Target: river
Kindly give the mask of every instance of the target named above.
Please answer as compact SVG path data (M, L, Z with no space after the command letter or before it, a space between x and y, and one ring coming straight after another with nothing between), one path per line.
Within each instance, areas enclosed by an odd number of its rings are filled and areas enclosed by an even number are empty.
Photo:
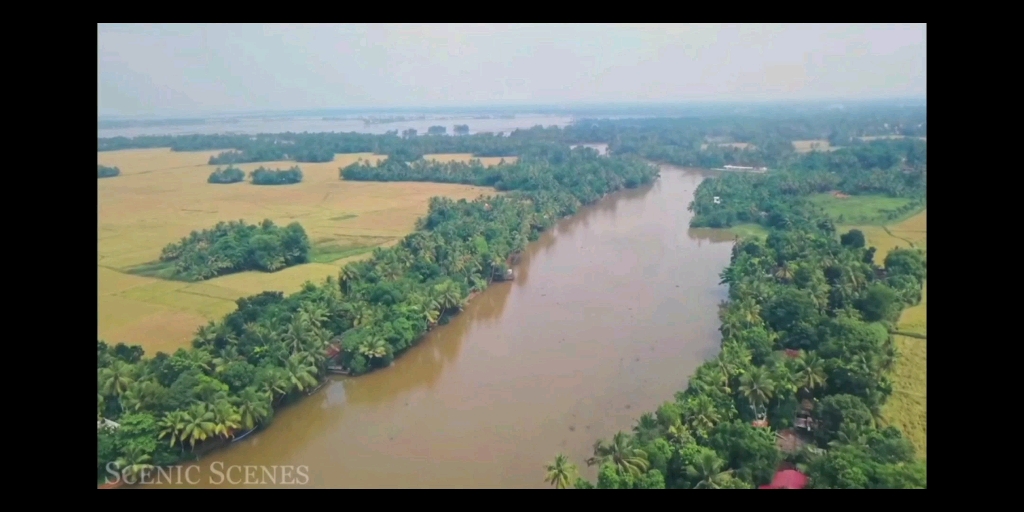
M705 172L664 167L658 181L642 188L618 192L558 223L524 251L515 281L493 285L469 303L462 314L430 333L390 368L357 378L337 378L312 396L279 411L268 428L202 459L190 473L196 485L150 485L146 487L247 487L218 482L228 466L306 466L307 488L544 488L545 465L559 452L567 454L593 482L597 470L583 464L596 440L631 428L640 414L653 410L683 388L698 364L717 353L719 344L717 305L728 296L718 276L729 260L733 240L717 232L690 229L687 207ZM253 479L257 487L275 487L262 472Z

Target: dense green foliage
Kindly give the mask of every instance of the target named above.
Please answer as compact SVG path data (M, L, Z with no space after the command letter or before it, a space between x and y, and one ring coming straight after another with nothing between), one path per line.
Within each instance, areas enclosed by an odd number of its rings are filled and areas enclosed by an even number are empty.
M113 460L128 464L129 471L144 470L147 464L168 464L199 447L216 445L243 431L268 422L277 403L306 393L326 376L328 346L341 344L340 363L355 375L389 365L394 358L418 341L433 326L459 312L471 292L484 289L492 279L505 273L509 258L561 217L574 213L581 205L625 186L651 182L658 169L636 160L598 158L593 152L565 150L558 165L535 160L530 168L503 170L519 190L499 197L485 197L472 201L432 198L427 216L420 220L416 231L393 248L376 250L370 260L345 266L338 279L331 278L319 286L308 282L301 291L288 297L274 291L238 300L238 309L223 320L201 328L191 349L143 360L141 348L98 346L98 415L122 423L116 431L101 429L98 435L98 472ZM217 226L212 232L196 233L165 251L179 258L190 251L194 267L232 249L244 257L264 231L251 232L253 227L235 223ZM143 415L157 427L135 430L129 436L123 424L131 415ZM295 246L287 236L300 234L298 225L281 230L281 250ZM379 171L387 173L393 164L384 164ZM466 180L482 179L465 173Z
M411 162L397 161L390 158L376 164L358 162L341 170L341 175L345 180L360 181L419 181L468 184L493 187L500 191L514 190L534 192L554 191L568 188L582 203L589 203L604 195L610 185L612 190L624 187L631 188L649 180L649 172L643 162L633 157L616 158L609 161L599 160L597 151L590 148L581 147L571 150L564 148L553 149L541 158L529 156L514 164L504 163L486 168L477 159L468 163L456 162L441 163L422 160Z
M302 170L296 165L286 170L277 169L271 170L261 166L250 173L250 178L252 183L258 185L282 185L293 184L301 182L303 178Z
M926 160L919 153L925 152L925 142L913 139L892 140L880 140L827 153L812 152L796 159L785 169L764 174L734 173L715 180L710 180L698 190L689 208L695 213L693 227L727 227L741 223L757 223L772 227L783 227L799 220L822 217L821 210L805 199L811 194L836 190L850 195L875 194L913 199L905 207L887 213L893 218L921 208L926 198Z
M103 178L119 176L121 172L118 167L111 167L100 165L98 165L98 178Z
M161 261L174 263L176 277L190 281L200 281L221 275L249 270L272 272L309 261L310 244L304 229L297 223L292 223L282 229L269 220L265 220L259 225L250 225L243 221L221 222L211 229L192 233L178 242L167 245L160 256Z
M400 147L417 154L471 153L477 156L520 156L530 148L543 143L570 144L605 141L614 154L631 154L652 160L680 165L714 168L727 164L779 167L795 156L792 140L828 139L833 145L848 146L861 144L856 137L898 135L910 137L925 136L927 127L926 109L922 107L897 107L890 105L867 105L862 107L794 114L792 109L785 108L775 112L750 109L749 115L726 112L699 117L599 120L585 119L564 128L538 126L514 131L507 137L489 133L466 135L455 137L417 137L414 129L380 135L357 133L294 133L247 135L206 135L119 137L98 139L98 151L166 147L179 151L196 151L234 148L210 159L211 165L266 161L326 162L332 160L335 153L371 152L389 155ZM743 150L723 145L735 141L754 145ZM428 128L428 135L442 135L448 130L442 126Z
M244 171L235 167L229 165L227 168L222 169L218 167L208 178L208 183L221 184L229 184L244 181L245 177Z

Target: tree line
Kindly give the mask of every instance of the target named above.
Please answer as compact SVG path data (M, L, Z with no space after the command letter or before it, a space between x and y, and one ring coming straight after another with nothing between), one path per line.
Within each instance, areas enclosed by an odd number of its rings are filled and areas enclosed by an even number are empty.
M176 278L188 281L199 281L226 274L251 270L271 272L309 261L310 244L306 232L299 224L294 222L283 228L276 225L268 219L259 225L247 224L243 221L220 222L211 229L191 232L189 236L165 246L160 257L160 262L173 262Z
M298 133L243 135L206 135L119 137L98 139L98 151L167 147L175 151L196 151L234 148L210 158L210 165L236 164L250 162L292 160L299 162L330 162L336 153L370 152L384 154L407 149L417 154L470 153L479 156L519 156L538 144L608 143L611 151L678 165L714 168L729 164L777 167L795 156L792 140L828 139L833 145L859 145L861 136L903 135L909 137L926 135L926 109L920 108L865 107L857 109L824 111L807 114L735 114L685 118L659 118L602 120L584 119L564 128L539 126L514 130L508 137L490 133L464 135L465 125L457 127L460 137L418 137L414 129L380 135L357 133ZM443 125L428 128L427 135L441 135L448 131ZM738 142L752 144L746 150L724 145Z
M286 170L276 169L269 169L262 166L249 173L250 180L253 184L260 185L276 185L293 184L301 182L303 178L303 174L301 170L298 166L294 166ZM219 167L212 172L208 178L208 183L215 184L228 184L240 182L245 180L245 172L233 166L234 165L230 165L223 169Z
M122 173L118 167L110 167L98 164L98 178L105 178L118 176Z
M805 199L808 195L836 190L851 195L877 194L913 199L908 204L888 214L891 219L920 208L926 200L926 160L923 155L926 149L924 141L908 139L880 140L827 153L811 153L794 160L789 167L765 174L733 173L706 182L699 187L690 206L694 214L693 226L719 228L741 223L756 223L769 227L781 227L793 222L795 218L806 219L824 214Z
M230 165L224 169L218 168L212 172L208 178L208 183L215 184L229 184L244 181L245 177L244 171L233 166Z
M301 182L303 178L303 174L301 170L298 166L294 166L286 170L276 169L271 170L261 166L250 173L250 179L253 184L260 185L276 185L293 184Z
M306 283L300 292L287 297L275 291L237 300L237 311L198 330L192 349L145 358L140 347L98 345L98 417L119 422L119 429L98 429L98 475L113 461L131 474L194 457L194 453L270 421L276 406L313 390L327 376L327 348L340 345L339 363L354 375L385 367L435 326L459 312L471 293L482 290L508 268L508 259L562 217L572 214L582 205L623 187L649 182L656 178L658 169L634 159L598 158L593 152L567 152L559 164L535 160L530 168L517 171L508 194L469 201L432 198L427 215L418 221L416 230L395 247L375 250L369 260L345 266L337 279L332 277L320 284ZM251 254L241 249L254 245L237 239L251 228L240 223L214 229L231 237L197 233L166 251L171 254L207 251L193 262L209 261L215 251L232 248L239 254ZM393 164L382 164L385 173Z

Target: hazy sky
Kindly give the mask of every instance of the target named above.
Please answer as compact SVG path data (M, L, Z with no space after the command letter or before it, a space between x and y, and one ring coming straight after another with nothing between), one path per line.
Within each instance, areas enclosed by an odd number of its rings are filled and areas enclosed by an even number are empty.
M98 37L99 115L182 115L225 111L368 107L418 107L490 105L525 103L540 104L663 102L706 100L845 99L901 97L924 97L926 88L925 25L499 25L100 25Z

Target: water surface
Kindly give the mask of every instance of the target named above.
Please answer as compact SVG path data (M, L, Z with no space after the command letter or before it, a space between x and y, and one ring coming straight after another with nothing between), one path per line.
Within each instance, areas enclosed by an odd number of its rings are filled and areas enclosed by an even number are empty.
M597 471L584 465L595 440L631 428L640 413L651 411L683 387L698 364L718 351L717 304L728 295L718 276L729 260L732 239L687 228L691 215L686 209L704 173L663 167L661 178L652 185L615 194L557 224L526 249L513 282L494 285L474 299L451 323L436 329L388 369L357 378L339 378L312 396L279 411L270 427L198 462L199 487L210 487L211 465L307 465L310 487L331 488L529 488L544 487L544 467L559 451L568 455L592 481Z

